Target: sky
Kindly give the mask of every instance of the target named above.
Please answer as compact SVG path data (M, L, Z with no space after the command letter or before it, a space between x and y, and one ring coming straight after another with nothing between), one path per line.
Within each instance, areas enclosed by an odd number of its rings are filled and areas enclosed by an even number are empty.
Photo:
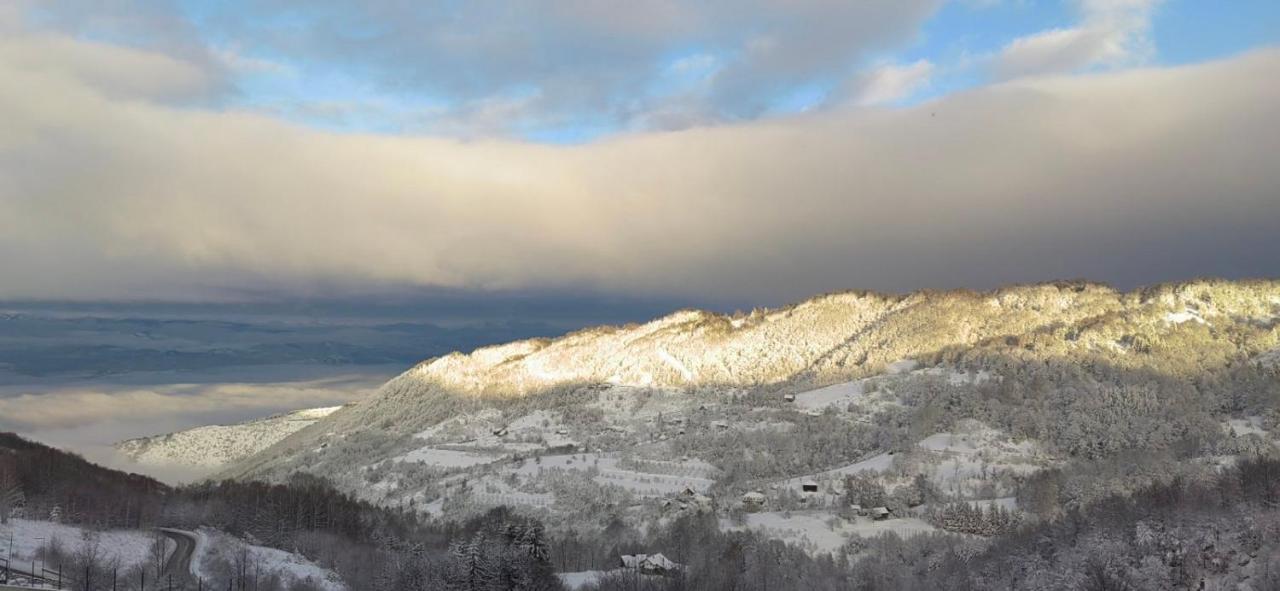
M1224 3L1184 0L636 0L546 0L542 2L358 0L15 0L0 9L0 300L198 302L394 294L417 289L466 294L535 294L546 299L594 297L714 305L773 305L840 289L989 288L1003 283L1083 278L1128 286L1206 276L1280 277L1280 175L1280 3L1258 0Z

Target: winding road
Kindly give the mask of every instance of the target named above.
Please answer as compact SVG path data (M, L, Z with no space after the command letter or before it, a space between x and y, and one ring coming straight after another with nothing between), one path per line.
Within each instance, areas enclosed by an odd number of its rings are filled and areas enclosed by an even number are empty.
M191 564L196 547L197 539L195 533L179 530L166 528L158 530L176 544L165 563L162 576L171 576L183 578L192 576Z

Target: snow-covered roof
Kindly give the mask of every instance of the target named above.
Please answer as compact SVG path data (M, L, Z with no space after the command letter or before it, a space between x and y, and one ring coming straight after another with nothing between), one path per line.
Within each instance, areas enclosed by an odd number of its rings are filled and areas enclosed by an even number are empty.
M656 553L651 555L647 554L625 555L620 556L624 568L658 571L668 571L681 568L681 565L667 558L662 553Z
M673 570L679 568L680 565L668 559L662 553L657 553L652 555L651 555L642 563L642 567L648 567L660 570Z

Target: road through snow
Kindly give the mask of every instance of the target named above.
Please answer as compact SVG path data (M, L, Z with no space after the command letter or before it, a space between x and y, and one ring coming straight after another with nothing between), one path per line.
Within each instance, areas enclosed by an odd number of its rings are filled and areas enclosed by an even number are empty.
M158 530L175 543L174 549L170 554L165 564L163 572L164 576L177 576L183 578L192 576L191 564L198 539L194 533L181 530L167 529Z

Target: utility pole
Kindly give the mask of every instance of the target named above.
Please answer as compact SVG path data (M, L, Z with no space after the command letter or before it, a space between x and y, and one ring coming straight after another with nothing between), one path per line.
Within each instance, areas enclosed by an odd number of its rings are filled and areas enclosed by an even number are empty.
M35 558L33 558L32 570L31 573L34 577L38 577L42 582L42 587L45 579L44 575L45 565L43 562L39 562L39 566L40 570L37 571L37 562ZM43 545L42 543L46 538L40 537L34 538L37 543L37 550Z

